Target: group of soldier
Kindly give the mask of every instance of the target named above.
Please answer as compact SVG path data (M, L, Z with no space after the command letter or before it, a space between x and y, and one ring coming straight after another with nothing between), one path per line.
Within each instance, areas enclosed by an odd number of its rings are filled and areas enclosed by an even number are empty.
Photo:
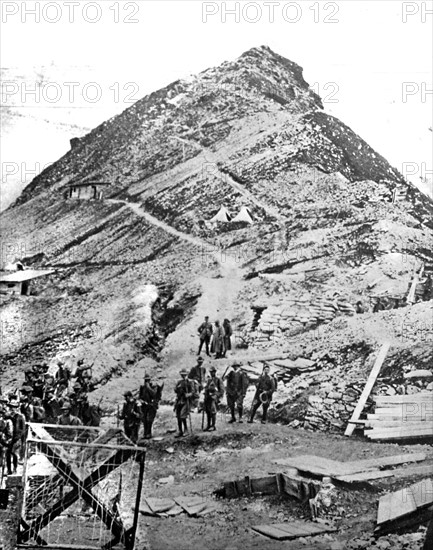
M162 394L163 385L158 384L151 381L151 377L145 373L144 382L139 388L138 399L134 398L132 391L125 392L124 396L125 400L121 411L118 415L118 419L123 420L123 425L125 433L134 444L138 441L140 425L143 424L143 437L146 439L152 439L152 428Z
M226 393L228 407L231 417L228 423L243 422L244 404L245 395L250 384L250 380L247 374L241 367L241 363L234 361L227 369L223 376L219 377L215 366L211 366L208 374L203 364L205 360L199 355L196 365L191 368L189 372L185 369L180 370L181 379L176 382L174 390L175 394L174 412L176 416L178 432L175 437L182 437L192 431L191 412L196 409L202 413L202 430L207 431L215 431L217 415L222 399ZM140 388L136 399L131 391L124 392L125 402L117 417L122 420L125 433L135 444L138 440L140 427L143 423L143 435L146 440L152 438L152 428L162 394L163 386L151 381L151 377L146 374L144 378L144 383ZM268 409L277 386L277 379L271 375L269 367L265 366L262 373L255 383L256 389L249 416L248 422L253 423L257 411L262 406L262 423L266 423ZM188 429L188 420L190 425Z
M25 380L23 386L15 392L10 392L7 397L0 394L0 467L6 463L8 475L16 471L18 461L22 459L26 433L26 422L42 422L48 424L71 425L90 425L97 426L100 422L100 413L99 408L89 404L87 395L94 387L92 380L91 366L85 365L83 360L79 360L74 375L62 361L58 361L57 369L55 374L49 373L49 366L46 362L35 364L24 371Z
M206 369L203 365L203 358L199 355L197 365L192 368L189 373L185 370L180 371L181 379L176 383L175 390L176 398L174 408L177 417L178 431L176 437L184 437L188 432L188 418L191 424L191 410L202 407L202 427L204 431L215 431L217 414L222 398L226 392L227 404L231 417L228 423L243 422L244 404L245 395L250 384L249 376L241 367L240 362L234 361L228 374L227 370L221 378L217 374L216 367L212 366L209 371L209 376L206 376ZM248 422L252 423L258 409L261 405L263 409L261 422L266 423L268 409L274 392L277 386L277 381L275 377L270 375L270 368L266 365L256 383L256 390L249 416ZM199 398L203 391L203 401L200 405ZM206 415L206 427L203 426ZM236 420L236 412L238 416Z

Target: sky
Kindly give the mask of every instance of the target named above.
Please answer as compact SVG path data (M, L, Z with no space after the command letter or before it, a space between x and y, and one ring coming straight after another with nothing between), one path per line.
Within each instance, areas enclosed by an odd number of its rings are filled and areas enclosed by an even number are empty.
M323 99L326 112L341 119L412 181L431 194L431 184L424 184L420 178L431 177L432 163L432 44L433 1L406 2L390 0L266 2L208 2L183 0L171 1L127 1L103 0L98 2L78 1L1 1L1 49L0 66L27 74L36 67L52 67L58 78L57 86L50 89L51 95L37 101L39 107L57 115L67 109L77 126L91 127L130 106L131 102L173 81L235 58L254 46L265 45L303 67L305 79ZM8 81L8 88L2 87L2 104L13 104L23 112L35 100L22 95L21 82L18 88Z

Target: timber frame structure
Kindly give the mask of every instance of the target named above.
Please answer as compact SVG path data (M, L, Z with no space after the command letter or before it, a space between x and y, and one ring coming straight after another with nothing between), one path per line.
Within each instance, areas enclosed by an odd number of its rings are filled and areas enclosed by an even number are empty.
M29 522L24 516L24 502L20 514L20 519L17 536L18 546L32 548L78 548L82 549L99 548L108 550L120 543L128 550L133 550L137 530L140 498L143 484L146 448L134 446L120 429L112 429L105 432L97 428L69 427L29 423L26 446L32 445L43 454L57 471L55 478L66 483L73 488L62 495L42 513ZM108 543L98 546L51 544L41 536L40 531L81 498L114 536ZM101 499L95 486L132 457L140 464L132 525L127 528L119 515L114 513ZM109 457L101 463L92 471L88 468L69 464L65 458L63 448L81 447L88 460L93 458L98 451L109 451ZM91 442L63 441L54 439L47 430L49 428L68 428L76 434L86 441ZM123 441L127 444L106 444L114 437ZM50 480L44 482L44 489L50 491ZM36 493L28 497L39 498ZM28 456L26 451L25 470Z

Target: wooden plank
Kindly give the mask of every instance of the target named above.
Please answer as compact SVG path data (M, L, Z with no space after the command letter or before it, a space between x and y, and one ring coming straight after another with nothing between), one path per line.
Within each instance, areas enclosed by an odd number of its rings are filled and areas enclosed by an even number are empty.
M318 476L331 476L342 475L352 473L351 471L346 469L345 463L312 455L301 455L301 456L282 458L284 459L277 459L272 462L287 467L296 469L300 472L304 472Z
M433 471L433 464L424 465L408 466L403 468L399 468L393 471L394 477L399 478L415 476L420 475L431 475Z
M290 535L287 533L278 529L277 529L270 525L261 525L257 526L252 526L252 529L257 532L273 539L280 540L289 540L297 537L294 535Z
M433 437L433 426L427 427L418 424L417 426L405 428L404 427L398 428L373 429L367 431L363 434L370 439L374 440L383 439L409 439L425 437Z
M379 405L386 404L394 405L394 406L410 402L422 401L426 398L430 398L430 400L433 400L433 392L429 391L422 391L417 393L406 395L408 394L391 396L385 395L378 395L373 397L374 402Z
M409 428L414 426L418 426L419 424L423 424L427 426L432 425L432 421L418 420L411 422L404 421L400 420L383 420L367 421L364 423L364 427L367 428L379 429L386 428L394 428L405 427Z
M377 520L377 526L386 522L391 521L411 513L417 510L415 500L411 492L406 489L402 489L393 493L389 493L383 496L379 501Z
M363 391L357 404L344 434L346 436L351 436L356 426L356 425L350 422L358 420L364 408L375 382L390 347L390 342L385 342L379 352Z
M278 486L275 474L274 476L270 476L262 478L251 479L251 489L252 493L259 493L268 495L273 494L278 494Z
M427 458L427 453L406 453L404 454L387 456L383 457L368 459L345 463L346 465L350 465L351 469L351 473L363 472L371 468L378 468L395 465L416 462L421 462Z
M391 421L396 420L402 422L424 421L428 421L433 422L433 414L429 413L422 413L414 415L410 414L406 412L402 413L402 411L396 411L390 408L391 409L382 409L376 410L375 414L367 414L367 421ZM389 412L381 412L383 411L391 411Z
M390 477L394 475L394 470L376 470L374 471L370 471L336 477L335 479L348 483L354 483L383 478Z
M201 497L184 497L180 496L175 498L175 502L185 510L187 514L192 516L197 514L203 510L206 506L206 501Z
M429 477L410 486L407 490L413 497L418 510L433 503L433 482Z
M333 532L337 530L333 527L317 524L310 522L295 521L282 524L263 525L253 526L252 529L271 538L278 540L289 540L302 537L314 536L328 532Z

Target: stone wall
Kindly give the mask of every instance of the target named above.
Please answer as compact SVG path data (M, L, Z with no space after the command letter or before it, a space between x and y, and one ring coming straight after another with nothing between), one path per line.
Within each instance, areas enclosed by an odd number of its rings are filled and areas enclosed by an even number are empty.
M345 298L331 298L308 295L296 298L283 298L276 304L269 305L263 310L256 326L251 325L250 340L254 347L265 348L284 343L285 336L290 336L306 330L310 330L323 323L330 323L336 316L355 315L355 307ZM257 304L251 307L257 312L265 306Z

